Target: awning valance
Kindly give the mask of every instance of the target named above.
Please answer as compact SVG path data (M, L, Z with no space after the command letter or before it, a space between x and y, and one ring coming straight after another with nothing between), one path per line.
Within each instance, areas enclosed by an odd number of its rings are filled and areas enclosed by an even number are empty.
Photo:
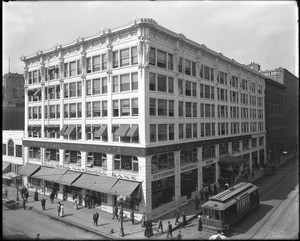
M95 137L98 137L107 136L107 127L108 126L104 125L95 133Z
M115 195L119 195L121 194L127 196L131 196L134 191L139 187L140 183L140 182L129 181L121 179L120 178L110 190L110 194L111 193Z
M227 155L228 156L224 156L220 157L218 163L222 165L238 165L246 162L247 160L243 159L245 158L239 157L238 157Z
M57 183L58 183L70 186L74 182L79 178L82 173L70 171L67 171L66 173L62 175L58 180L57 178Z
M95 191L105 193L110 193L109 191L113 185L117 182L118 179L112 177L102 176L98 176L86 174L82 174L82 176L77 179L72 185L78 187Z
M133 125L128 132L127 131L126 137L134 137L138 136L138 126L137 125Z
M120 126L115 133L116 137L117 136L123 137L127 135L126 134L130 126L128 125L120 125Z
M12 172L7 173L3 174L3 178L10 180L14 178L19 177L16 173Z
M68 170L62 169L56 169L52 168L42 167L39 171L32 175L33 178L41 179L53 182L57 182L57 180Z
M66 136L72 134L76 129L76 125L70 125L66 130L63 135Z
M24 165L26 166L21 167L21 168L18 173L21 175L30 177L33 174L38 171L41 167L42 166L38 165L27 163L29 164Z

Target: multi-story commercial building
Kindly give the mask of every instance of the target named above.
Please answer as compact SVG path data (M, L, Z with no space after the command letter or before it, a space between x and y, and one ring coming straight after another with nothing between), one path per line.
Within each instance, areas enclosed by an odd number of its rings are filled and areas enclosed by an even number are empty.
M9 72L3 76L2 87L2 130L24 130L24 78L22 74L14 73Z
M266 77L266 95L265 102L266 110L267 148L267 153L268 161L277 163L279 161L283 158L289 157L293 157L295 153L299 150L299 97L299 79L291 73L286 68L275 68L277 69L262 71L262 72Z
M52 49L21 58L25 64L25 137L23 141L26 166L20 171L24 176L24 182L33 188L45 187L45 193L55 187L59 188L59 197L75 192L79 193L80 199L88 202L86 195L102 209L111 212L119 194L131 197L125 202L125 207L131 207L141 214L145 212L149 218L155 218L178 207L194 196L201 188L218 182L219 176L237 173L244 168L252 171L265 163L264 76L253 70L206 47L186 38L183 34L178 34L159 25L153 19L136 19L127 25L111 30L106 30L93 37L79 38L73 43L56 46Z

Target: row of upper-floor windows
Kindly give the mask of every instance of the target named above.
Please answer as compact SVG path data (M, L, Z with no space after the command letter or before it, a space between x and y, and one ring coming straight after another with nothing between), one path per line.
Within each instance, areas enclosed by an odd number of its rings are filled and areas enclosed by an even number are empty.
M284 104L284 98L282 94L280 94L270 91L266 90L265 95L265 101L268 102L272 102L280 104Z
M277 114L282 115L286 114L284 112L284 106L268 103L266 103L266 113L267 115L271 114L275 114L275 115Z
M7 144L2 143L2 155L4 155L16 157L22 157L22 145L15 144L13 140L11 138L7 143Z

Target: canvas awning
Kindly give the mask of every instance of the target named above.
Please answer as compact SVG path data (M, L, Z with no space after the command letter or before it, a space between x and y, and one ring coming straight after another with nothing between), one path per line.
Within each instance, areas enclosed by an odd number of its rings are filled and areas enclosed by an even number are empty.
M41 179L53 182L57 182L57 180L68 170L62 169L56 169L52 168L42 167L39 171L32 175L33 178Z
M24 165L26 166L21 167L21 168L18 173L21 175L30 177L32 175L38 171L41 167L42 166L38 165L27 163L29 164Z
M74 182L79 178L82 173L70 171L67 171L66 173L62 175L58 180L57 178L57 183L58 183L66 185L71 186L73 182Z
M104 125L95 133L95 137L98 137L107 136L107 127L108 126Z
M77 125L70 125L66 130L63 135L65 136L69 135L73 133L74 130L75 132L76 126Z
M110 193L109 191L113 185L117 182L118 179L111 177L104 176L100 176L85 174L85 172L82 176L77 179L72 185L78 187L95 191L105 193Z
M116 130L115 134L116 136L125 137L127 132L130 127L129 125L120 125L120 127Z
M220 157L218 163L222 165L237 165L247 162L247 160L241 157L239 157L227 155L228 156L224 156Z
M120 178L110 190L111 193L118 196L119 195L131 196L134 191L138 188L139 188L140 182L129 181L121 179Z
M137 125L133 125L129 130L126 135L126 137L134 137L138 136L138 126Z
M67 125L64 125L62 129L57 133L60 135L64 135L64 133L68 127Z
M16 173L12 172L8 172L8 173L3 174L3 178L10 180L14 178L19 177Z
M10 172L11 168L11 163L9 162L3 161L3 169L2 173L6 173Z

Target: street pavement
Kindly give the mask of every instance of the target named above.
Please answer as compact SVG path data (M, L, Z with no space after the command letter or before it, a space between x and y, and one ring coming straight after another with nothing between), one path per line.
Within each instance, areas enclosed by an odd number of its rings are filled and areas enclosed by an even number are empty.
M135 220L135 225L126 217L124 221L124 237L120 237L120 232L121 222L115 219L112 219L113 214L105 212L98 208L89 209L83 206L79 206L78 210L74 209L72 202L67 201L63 201L59 199L54 199L54 203L51 203L49 196L39 194L39 201L34 201L33 196L33 192L30 192L27 207L28 211L32 211L37 212L43 215L47 215L55 220L58 220L104 237L107 239L148 239L144 235L145 229L141 227L141 223L140 220ZM175 239L180 229L184 239L207 239L211 233L199 232L197 229L197 225L192 220L196 218L200 212L200 208L196 212L195 207L194 200L191 200L185 205L179 208L180 214L184 211L186 215L188 224L183 228L181 224L175 225L174 211L162 216L162 220L164 233L156 231L158 225L157 224L158 220L153 220L153 236L149 238L150 239L167 239L167 235L166 232L168 221L170 221L173 227L173 239ZM8 187L8 200L16 200L17 195L14 187ZM57 202L64 204L64 209L65 213L64 217L59 217L57 211ZM98 227L93 225L93 215L96 210L99 214ZM41 204L40 200L44 197L46 200L46 211L42 210ZM259 174L253 179L248 180L252 182L262 176L264 174ZM21 198L19 194L19 204L21 207ZM200 201L199 208L204 202L205 201ZM181 217L179 221L182 221L182 215Z

